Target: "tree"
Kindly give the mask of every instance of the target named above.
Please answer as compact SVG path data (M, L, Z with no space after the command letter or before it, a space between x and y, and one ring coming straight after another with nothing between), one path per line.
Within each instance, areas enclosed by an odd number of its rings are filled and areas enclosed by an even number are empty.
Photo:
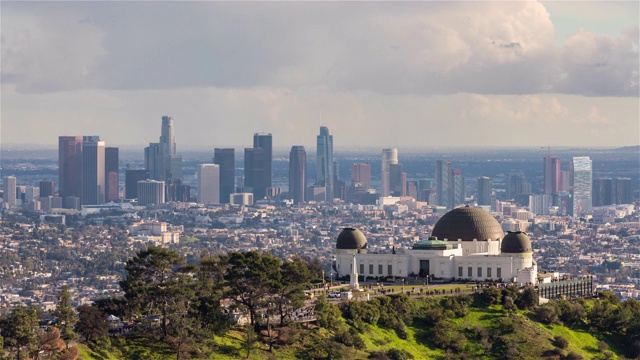
M89 343L94 342L103 337L106 336L109 326L107 319L107 315L95 306L85 304L78 307L78 313L79 317L77 325L77 329L78 333L85 337L86 341Z
M66 341L68 346L70 341L77 339L77 334L72 330L77 320L76 318L76 314L71 304L70 293L68 287L64 284L58 298L58 301L54 315L56 316L56 324L60 330L60 333L63 340Z
M249 325L245 327L245 334L243 340L243 347L246 352L246 358L249 358L252 351L253 351L258 340L258 337L253 327Z
M224 268L218 257L208 257L202 259L199 266L195 272L198 280L195 285L195 295L190 308L190 316L198 320L202 329L212 334L221 334L227 331L229 327L229 319L223 312L220 303L221 296L224 285Z
M281 274L278 286L278 293L275 300L280 316L280 326L284 325L285 319L289 310L296 309L303 306L306 298L304 291L304 287L311 279L312 275L307 263L302 259L296 257L290 261L284 262L281 268Z
M120 283L129 305L134 309L141 312L145 315L154 315L159 312L163 337L166 338L168 333L167 326L167 316L174 302L174 298L177 293L184 291L186 287L178 281L179 274L177 270L185 261L177 252L154 246L139 252L135 257L127 261L125 268L127 272L127 278Z
M46 359L50 357L54 354L61 351L66 347L63 339L61 339L61 333L59 329L55 327L45 330L39 330L37 334L37 344L33 352L32 356L33 360L38 360L42 358Z
M39 317L39 313L36 307L29 307L19 306L13 310L3 327L3 334L8 344L12 349L11 353L14 353L17 360L25 359L29 354L37 346L37 336Z
M247 310L250 315L250 322L254 327L257 334L260 329L257 319L257 309L265 305L269 295L274 293L274 289L279 282L280 278L279 270L282 265L281 260L269 254L264 254L254 251L249 252L231 252L220 258L226 266L225 280L228 287L225 296L231 299L238 306Z

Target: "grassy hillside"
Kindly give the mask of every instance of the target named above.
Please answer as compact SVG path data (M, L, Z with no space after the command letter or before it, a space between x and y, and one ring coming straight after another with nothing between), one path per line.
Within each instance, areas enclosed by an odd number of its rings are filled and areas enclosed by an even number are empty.
M404 350L416 359L434 359L457 358L482 359L506 358L536 359L547 358L553 359L572 358L618 358L613 352L605 353L604 348L609 347L616 352L621 351L612 340L598 333L559 325L545 325L537 321L531 312L521 310L505 312L500 304L482 308L467 307L463 316L449 318L446 325L431 326L428 320L416 316L414 322L406 327L405 339L400 338L396 331L371 324L354 326L352 322L343 318L339 319L349 330L359 328L358 333L362 341L358 349L331 340L333 335L330 331L316 326L287 328L283 330L280 339L271 353L265 343L259 341L249 355L249 359L290 359L316 357L355 359L365 359L372 353L380 354L391 349ZM80 345L82 360L139 359L176 359L176 354L166 344L147 338L127 339L111 339L111 345L91 349ZM214 338L206 345L200 344L210 350L199 355L203 358L216 359L230 359L245 358L246 354L244 329L233 329L223 336ZM556 336L569 340L566 347L557 346ZM447 346L442 346L442 341L449 341ZM449 332L442 332L440 328L447 328ZM451 337L442 339L442 335Z

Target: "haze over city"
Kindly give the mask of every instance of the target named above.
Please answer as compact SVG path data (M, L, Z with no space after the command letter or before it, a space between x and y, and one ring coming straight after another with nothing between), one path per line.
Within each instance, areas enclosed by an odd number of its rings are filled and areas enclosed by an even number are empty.
M638 2L528 2L313 3L143 2L2 2L2 144L34 144L55 147L59 135L96 134L111 144L139 149L157 139L157 123L163 114L175 118L176 139L181 151L226 146L247 147L254 132L273 132L275 148L313 144L319 125L328 125L336 139L336 148L372 147L430 148L453 146L626 146L639 144L638 57Z

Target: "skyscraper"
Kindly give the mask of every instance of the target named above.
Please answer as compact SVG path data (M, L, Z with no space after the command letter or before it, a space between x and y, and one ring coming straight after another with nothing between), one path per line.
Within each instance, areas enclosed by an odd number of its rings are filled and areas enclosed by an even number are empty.
M398 153L397 148L388 148L382 150L381 171L381 196L385 197L390 195L390 165L394 164L398 164Z
M17 206L17 182L15 176L4 176L3 179L3 198L5 203L10 207Z
M477 205L491 205L492 195L493 191L492 186L492 179L488 177L484 176L477 179L478 188L477 197Z
M137 190L138 188L138 182L144 180L149 179L149 171L142 169L127 169L125 172L125 199L138 199L138 194Z
M571 215L575 217L582 216L591 212L592 208L592 162L589 157L573 157L571 165L571 176L572 198L572 211Z
M39 197L43 197L54 196L55 194L55 186L53 181L45 179L44 179L39 182Z
M616 204L632 204L631 178L615 178L615 190L616 188L615 196L615 200Z
M371 165L368 163L353 163L351 167L351 178L352 186L360 187L364 189L371 189ZM360 186L355 185L360 183Z
M232 148L214 148L214 154L213 163L220 166L220 203L227 204L225 203L230 203L230 195L235 192L235 184L234 180L235 174L235 150Z
M83 140L82 136L60 136L59 139L59 194L64 200L68 197L75 197L80 198L82 194L82 150Z
M389 195L399 197L406 196L406 174L403 170L402 164L389 164Z
M451 161L436 160L435 173L436 192L437 198L437 205L444 206L450 209L452 201L451 196L452 193L451 188L452 181L451 180Z
M543 170L544 182L543 186L544 194L547 194L551 195L563 191L562 183L561 160L554 155L549 155L543 158Z
M119 149L116 147L105 147L105 184L106 188L105 195L105 202L115 201L119 200Z
M216 164L200 164L198 167L198 202L202 203L206 205L211 204L220 204L220 166Z
M525 194L531 194L531 186L524 175L525 174L519 173L510 174L507 180L507 198L514 199L520 195Z
M614 191L614 182L612 178L599 178L593 180L592 195L592 202L593 206L601 206L612 205L616 200L616 195Z
M305 201L306 179L306 152L304 146L292 146L290 153L289 164L289 197L293 200L294 204L297 204Z
M98 136L84 136L82 146L82 188L81 205L98 205L105 203L105 142L100 140Z
M149 172L152 179L165 181L171 178L176 179L182 179L182 157L176 153L176 148L173 118L169 116L162 116L161 135L158 143L150 143L145 150L145 169Z
M333 150L333 136L329 134L328 128L324 126L320 126L320 133L317 137L317 155L316 186L325 186L325 201L330 201L333 197L334 193L333 189L334 185Z
M452 201L450 207L453 208L458 205L465 204L465 186L464 177L463 177L460 169L452 169L451 177L452 185L451 189L452 193L451 200Z
M251 191L254 195L256 201L267 197L267 189L272 187L272 134L261 134L255 133L253 140L254 148L245 148L245 184L244 182L245 191Z

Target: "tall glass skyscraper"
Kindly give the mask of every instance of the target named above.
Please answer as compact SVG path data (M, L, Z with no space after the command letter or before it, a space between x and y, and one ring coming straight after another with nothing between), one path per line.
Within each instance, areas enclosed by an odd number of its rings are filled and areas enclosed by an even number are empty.
M272 187L272 134L261 134L255 133L253 140L253 148L245 148L244 156L245 170L244 186L246 190L252 192L255 200L261 200L268 196L268 189Z
M290 153L289 164L289 198L293 200L295 204L297 204L305 201L306 179L306 152L304 146L292 146Z
M381 196L383 197L390 196L391 191L390 186L390 165L398 164L398 152L397 148L388 148L382 150L381 171Z
M329 134L329 131L327 127L322 126L320 129L320 133L317 137L317 159L316 182L316 186L325 186L325 201L330 201L333 197L334 180L333 161L333 136Z
M158 143L150 143L145 150L145 168L153 179L165 181L169 179L182 179L182 159L181 155L177 155L176 147L173 118L169 116L162 116L161 135Z
M572 213L571 215L575 217L590 213L592 209L592 162L589 157L573 157L571 165L572 207Z
M450 209L452 201L451 200L452 191L451 190L452 183L451 178L452 174L451 169L451 161L436 160L435 173L436 192L437 198L437 205L444 206Z

